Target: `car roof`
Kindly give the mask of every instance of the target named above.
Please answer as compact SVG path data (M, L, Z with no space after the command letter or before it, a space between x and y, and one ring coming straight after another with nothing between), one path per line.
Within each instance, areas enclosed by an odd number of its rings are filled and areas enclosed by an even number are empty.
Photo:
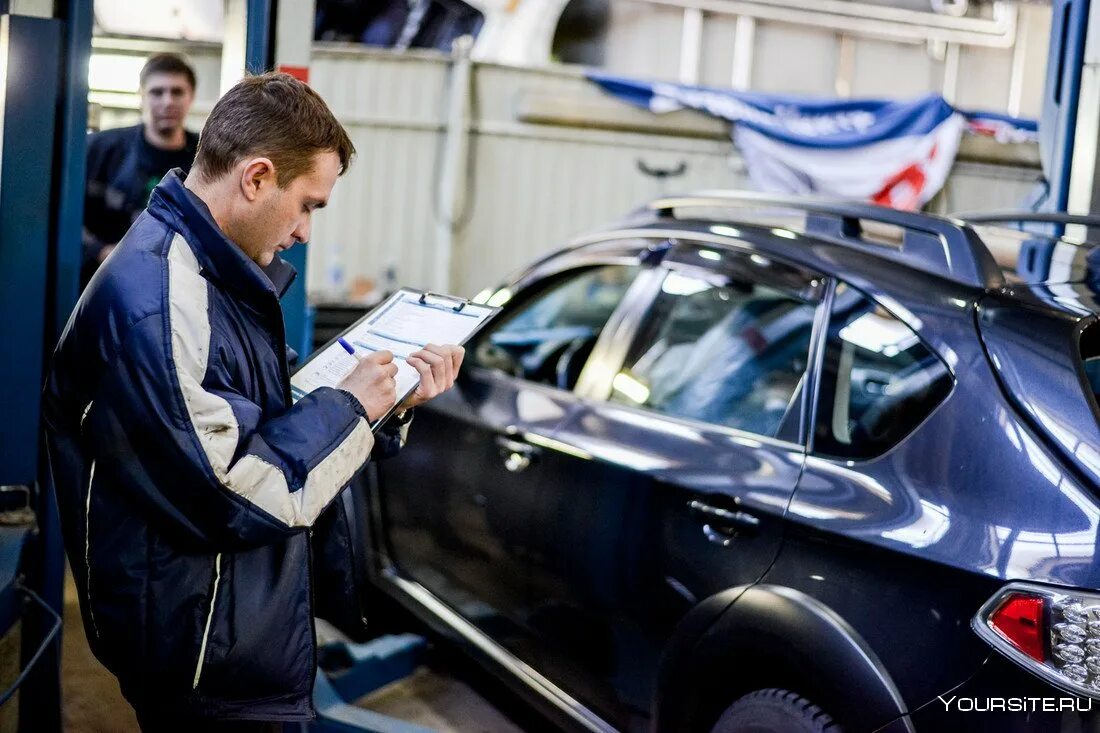
M633 240L682 237L715 246L764 252L845 280L874 294L929 299L960 299L972 302L993 290L1034 307L1045 307L1082 316L1100 312L1100 297L1092 285L1100 268L1100 246L1069 237L1010 228L1003 220L971 226L961 220L927 214L902 212L862 203L794 199L733 192L705 192L654 200L618 223L576 239L570 248L542 259L540 263L557 258L636 257L644 246ZM1057 284L1074 284L1071 295ZM1021 218L1044 216L1021 212ZM1061 214L1051 218L1075 219ZM971 258L963 267L959 260Z

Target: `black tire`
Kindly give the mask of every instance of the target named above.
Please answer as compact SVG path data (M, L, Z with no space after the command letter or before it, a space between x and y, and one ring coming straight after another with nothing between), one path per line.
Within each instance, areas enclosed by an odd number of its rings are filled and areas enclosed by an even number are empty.
M841 727L820 707L791 691L773 688L754 691L740 698L726 709L712 729L710 733L841 733Z

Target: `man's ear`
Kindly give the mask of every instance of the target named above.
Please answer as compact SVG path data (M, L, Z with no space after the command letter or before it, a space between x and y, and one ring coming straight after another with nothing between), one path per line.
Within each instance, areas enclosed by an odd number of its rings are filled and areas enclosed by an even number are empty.
M240 181L242 192L247 200L254 201L260 194L261 190L275 187L277 182L274 165L269 158L260 157L249 160L242 169Z

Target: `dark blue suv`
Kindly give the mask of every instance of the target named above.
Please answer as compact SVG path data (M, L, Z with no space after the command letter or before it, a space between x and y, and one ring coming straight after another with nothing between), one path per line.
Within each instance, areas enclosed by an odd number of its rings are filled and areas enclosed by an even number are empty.
M517 686L563 726L590 731L1096 730L1092 699L1100 696L1100 430L1095 388L1100 386L1100 304L1090 248L1067 239L855 204L704 193L654 202L617 227L589 235L479 298L504 310L471 346L459 386L418 412L407 449L378 468L367 493L354 495L370 555L364 561L374 585Z

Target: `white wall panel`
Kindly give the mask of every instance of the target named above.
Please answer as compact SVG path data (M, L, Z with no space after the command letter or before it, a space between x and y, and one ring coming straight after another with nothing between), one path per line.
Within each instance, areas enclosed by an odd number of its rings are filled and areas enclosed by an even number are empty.
M705 85L727 87L731 85L734 53L734 41L737 23L736 18L732 16L707 16L704 22L700 66L700 83Z
M949 213L999 210L1023 208L1034 194L1042 179L1039 169L966 162L957 162L941 193L929 204L929 210L939 213Z
M710 187L743 187L744 179L739 168L728 165L731 145L706 141L662 141L612 133L575 139L544 139L515 135L479 136L476 142L477 189L474 213L454 257L468 264L453 286L458 293L471 295L538 256L565 245L574 236L615 221L648 200L663 193ZM652 166L672 168L686 162L686 173L663 186L656 179L640 174L636 164L640 158Z
M943 89L944 64L931 58L925 45L909 45L867 38L862 38L854 41L854 63L851 84L851 93L853 97L894 98L905 99L921 96L931 92L940 93Z
M604 66L610 72L625 75L674 81L678 80L683 13L679 9L645 5L640 3L611 0Z
M350 283L355 277L367 277L379 282L387 269L393 268L400 283L423 288L430 282L435 220L435 185L447 92L448 58L438 54L403 56L360 49L348 50L320 45L315 48L311 69L311 82L347 128L358 153L352 165L335 188L328 208L316 214L309 248L308 289L321 295Z
M1007 110L1012 71L1012 49L1004 49L968 47L960 50L960 73L958 81L958 97L961 106L968 109L991 110L1003 112Z
M751 90L767 92L833 96L837 70L837 36L831 31L773 23L757 23Z

